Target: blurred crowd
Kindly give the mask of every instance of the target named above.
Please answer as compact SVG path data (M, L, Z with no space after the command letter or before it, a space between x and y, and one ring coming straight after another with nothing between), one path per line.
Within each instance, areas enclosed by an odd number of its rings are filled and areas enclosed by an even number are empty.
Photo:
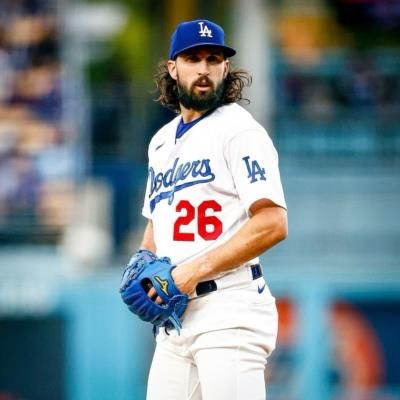
M299 111L303 117L327 119L356 114L359 117L365 116L389 120L393 118L397 120L400 113L400 59L392 55L389 66L380 64L379 56L354 52L337 61L326 58L326 69L305 72L300 69L296 71L291 71L284 75L282 83L283 100L285 111Z
M73 165L68 136L63 119L63 77L55 1L31 0L2 0L0 4L0 241L9 235L13 236L12 240L29 236L29 241L36 241L32 235L55 237L67 221L73 191L72 178Z

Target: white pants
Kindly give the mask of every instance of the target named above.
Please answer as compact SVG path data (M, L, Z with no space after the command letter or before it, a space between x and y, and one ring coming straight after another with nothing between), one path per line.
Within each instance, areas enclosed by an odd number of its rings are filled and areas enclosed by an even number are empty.
M175 330L171 330L168 335L162 328L157 336L157 343L148 380L147 400L265 400L265 383L264 372L267 358L274 349L277 335L277 314L275 302L267 287L262 290L265 283L263 277L259 279L226 289L216 291L202 297L192 299L184 315L183 328L179 336Z

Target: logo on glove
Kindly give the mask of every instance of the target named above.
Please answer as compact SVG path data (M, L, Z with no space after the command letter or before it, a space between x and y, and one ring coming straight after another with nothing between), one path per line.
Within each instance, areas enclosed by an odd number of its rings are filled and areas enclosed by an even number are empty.
M160 285L161 290L168 296L168 281L166 280L161 279L159 276L155 276L154 278Z

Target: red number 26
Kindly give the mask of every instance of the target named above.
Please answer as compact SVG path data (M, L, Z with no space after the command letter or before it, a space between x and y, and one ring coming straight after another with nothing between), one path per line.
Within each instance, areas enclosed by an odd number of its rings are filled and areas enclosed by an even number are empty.
M182 227L190 224L196 217L197 212L197 232L199 236L205 240L215 240L220 236L223 230L223 226L222 221L213 215L207 215L207 211L211 210L215 212L220 212L222 209L221 205L214 200L209 200L203 201L196 209L188 200L182 200L176 205L176 210L178 213L185 212L185 214L178 217L174 223L173 238L174 241L195 241L195 233L191 232L183 232Z

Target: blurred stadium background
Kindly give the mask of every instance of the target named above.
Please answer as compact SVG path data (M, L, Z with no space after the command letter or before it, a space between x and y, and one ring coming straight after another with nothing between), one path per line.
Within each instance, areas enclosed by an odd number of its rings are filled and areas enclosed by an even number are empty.
M278 300L281 321L278 348L269 360L268 400L399 400L400 396L400 0L124 0L114 1L0 0L0 400L142 400L153 346L152 328L132 318L119 299L118 284L122 269L137 245L145 222L140 214L146 176L146 147L154 131L173 116L155 103L152 78L159 60L167 55L169 37L177 21L198 17L214 19L226 28L228 39L239 51L233 62L253 73L250 109L267 128L279 151L282 175L289 208L289 238L263 257L264 272Z

